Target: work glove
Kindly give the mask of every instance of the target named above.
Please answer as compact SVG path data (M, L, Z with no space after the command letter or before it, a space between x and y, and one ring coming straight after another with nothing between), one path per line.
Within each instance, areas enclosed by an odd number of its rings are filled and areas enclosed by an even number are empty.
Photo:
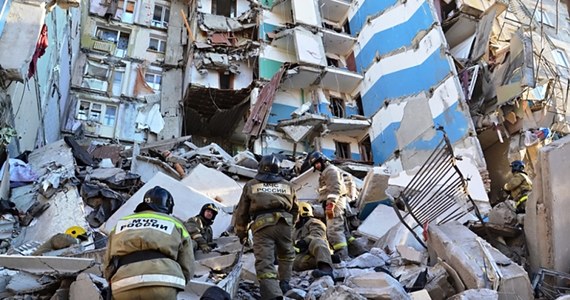
M239 239L240 242L243 246L246 243L247 239L248 235L247 237L247 233L246 231L242 232L243 231L238 231L237 230L236 235Z
M334 212L335 206L336 205L332 202L330 202L326 204L325 210L326 218L329 219L333 219L335 216Z
M297 241L296 241L294 245L294 247L298 249L300 254L308 250L308 244L305 240L301 239Z
M206 243L204 243L199 245L200 250L204 253L208 253L213 249Z

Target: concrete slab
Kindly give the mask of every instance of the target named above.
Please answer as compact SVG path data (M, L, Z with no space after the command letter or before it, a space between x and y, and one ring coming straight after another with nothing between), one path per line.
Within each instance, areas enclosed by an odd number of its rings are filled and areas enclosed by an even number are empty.
M62 139L31 152L28 158L28 162L39 177L44 175L49 171L44 167L51 162L56 162L56 164L64 166L67 171L73 174L75 169L75 161L70 147L66 144L64 140Z
M32 274L43 275L51 274L62 275L75 275L84 271L98 275L100 274L100 269L98 264L94 260L90 259L77 258L59 257L35 256L20 256L0 255L0 266L10 269L24 271Z
M384 236L389 230L400 223L400 221L397 216L394 210L391 206L381 204L376 206L372 212L361 224L358 228L357 231L361 234L373 239L377 240ZM405 214L404 211L400 213Z
M135 208L142 200L144 193L155 186L160 186L168 190L172 195L175 203L174 208L173 215L178 218L184 221L193 216L197 215L204 204L211 203L220 204L203 194L192 188L186 186L180 182L164 174L159 172L120 207L99 229L108 234L114 227L119 219L127 215L132 214ZM231 221L231 216L222 210L220 210L212 227L214 235L214 238L219 237L221 233L227 229Z
M186 177L181 180L181 183L198 191L226 206L232 206L238 203L242 192L242 188L232 178L217 170L205 166L199 163Z
M353 288L357 293L369 299L399 299L403 300L411 298L405 291L402 285L398 281L387 274L382 272L373 273L347 278L345 281L348 286Z
M198 261L196 262L211 269L215 271L221 271L229 267L230 267L236 262L237 256L236 254L227 254L229 255L224 255L216 257L209 258Z
M58 282L53 278L48 278L31 274L24 272L19 272L12 276L9 282L6 287L6 290L15 294L22 294L38 292L51 287Z
M258 283L255 269L255 258L253 254L254 253L245 253L241 258L243 265L242 269L241 276L240 276L242 280L247 280Z
M69 300L80 300L84 299L97 300L102 300L104 299L100 291L90 275L86 273L82 273L77 276L76 280L71 284L69 292Z
M490 265L484 261L483 252L475 234L464 226L457 222L452 222L438 226L429 226L428 248L444 261L448 263L459 275L465 286L469 289L485 288L489 283L484 269ZM499 251L483 241L483 244L492 257L497 263L498 269L502 275L499 284L499 299L503 300L515 298L525 300L533 299L532 289L528 275L522 267L514 263Z
M483 299L488 300L496 300L500 299L499 294L495 291L490 289L486 289L482 288L484 289L473 289L467 290L451 297L447 300L479 300Z
M383 167L375 167L369 171L364 179L362 189L356 203L361 215L361 219L365 219L371 212L373 208L367 208L367 206L371 207L373 203L384 200L389 199L389 197L386 193L386 188L387 190L391 171L387 168Z
M567 136L541 148L539 152L532 193L527 201L524 231L530 255L529 259L531 267L531 271L536 272L540 267L567 273L570 268L570 241L567 237L567 233L570 226L570 220L565 213L570 203L570 187L568 183L570 179L570 153L569 149L570 137Z
M424 289L422 290L410 293L410 296L412 300L432 300L427 290Z
M66 184L61 192L60 190L48 200L44 199L39 193L38 197L43 202L47 202L51 204L47 209L28 226L23 228L21 233L13 242L13 246L18 246L28 241L36 241L43 243L56 234L65 232L66 229L72 226L80 226L84 228L88 228L88 224L85 218L84 203L75 185L70 184Z
M416 264L423 264L425 261L427 257L425 251L419 251L411 247L410 247L403 245L397 245L396 248L401 257L404 261Z

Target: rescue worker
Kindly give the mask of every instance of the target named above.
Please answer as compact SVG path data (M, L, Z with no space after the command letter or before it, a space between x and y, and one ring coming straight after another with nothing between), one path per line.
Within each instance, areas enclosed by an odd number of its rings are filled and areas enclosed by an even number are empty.
M333 249L340 259L345 260L349 258L348 251L348 243L354 240L347 232L345 214L345 208L347 204L347 189L340 171L336 166L332 165L326 156L319 151L315 151L309 155L309 163L314 169L321 172L319 179L319 196L318 201L322 204L325 211L326 218L327 238Z
M194 256L189 235L184 226L179 220L171 216L174 205L173 197L168 191L158 185L145 193L143 200L135 209L135 213L120 219L110 234L103 267L104 276L110 284L113 299L175 299L179 290L183 290L188 281L193 277L194 269Z
M79 226L72 226L65 231L65 233L59 233L52 236L49 240L45 242L32 253L32 255L37 256L47 252L63 249L79 243L83 241L87 241L88 239L87 233L85 229Z
M292 266L295 255L292 239L293 227L298 211L296 194L292 184L282 178L279 172L279 161L274 155L263 156L259 164L257 175L245 185L239 202L235 212L235 231L241 242L246 243L248 227L251 223L253 238L256 274L260 284L261 299L282 299L284 293L290 290L289 280L292 274ZM276 254L279 266L277 273L274 263Z
M197 247L204 253L208 253L218 245L213 242L213 234L211 225L213 224L214 220L218 213L218 209L214 203L208 203L203 205L199 214L195 216L188 219L184 224L185 227L189 233L192 240L194 241L193 246L195 251Z
M528 195L532 190L532 182L527 173L524 172L525 165L523 161L519 160L515 160L510 164L512 176L507 183L504 184L503 190L509 193L511 197L515 202L516 213L525 213L526 200L528 199Z
M334 281L331 254L328 242L326 236L326 227L324 223L318 219L314 218L312 206L308 202L299 201L299 219L296 224L294 237L297 254L293 263L293 270L300 272L311 269L317 269L312 272L313 276L317 278L324 276L330 276Z

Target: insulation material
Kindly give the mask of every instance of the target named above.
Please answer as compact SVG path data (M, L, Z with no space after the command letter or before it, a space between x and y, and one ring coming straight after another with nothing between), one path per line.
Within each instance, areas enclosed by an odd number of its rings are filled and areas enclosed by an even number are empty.
M137 129L142 130L147 129L156 134L160 133L164 127L165 122L160 112L160 104L154 104L152 105L148 105L139 110L136 119Z
M134 93L137 97L141 95L152 94L154 93L154 90L148 84L145 79L146 68L147 67L142 64L140 64L137 68L137 72L135 82Z

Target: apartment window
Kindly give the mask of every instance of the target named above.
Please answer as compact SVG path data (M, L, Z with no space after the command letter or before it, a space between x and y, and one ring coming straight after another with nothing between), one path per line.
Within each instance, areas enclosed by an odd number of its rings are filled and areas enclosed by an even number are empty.
M350 143L346 143L337 141L335 141L336 153L336 158L339 159L350 159L352 158L350 148Z
M235 0L213 0L212 3L212 14L224 16L229 17L231 18L236 17L236 11L237 1Z
M127 0L128 1L123 0L119 0L118 3L118 7L123 10L122 16L121 17L121 21L127 23L133 23L134 21L134 15L136 3L135 1Z
M373 160L371 142L370 136L366 136L359 144L359 149L361 157L361 160L367 162L372 162Z
M334 58L328 57L326 57L328 67L329 66L333 66L338 68L340 64L339 60Z
M90 61L85 64L84 74L81 86L87 88L95 90L107 92L108 80L110 72L109 66Z
M161 89L161 75L152 73L149 73L145 74L145 80L148 85L154 90L156 91L160 91Z
M166 40L161 39L157 38L150 38L148 50L151 50L156 51L162 53L164 53L166 48Z
M124 70L115 70L114 74L112 90L112 94L115 96L120 96L122 93L122 85L124 74Z
M220 72L219 75L219 81L220 89L232 89L232 81L233 77L230 73L226 74L222 72Z
M85 121L91 121L99 123L106 126L114 126L116 122L117 106L113 105L83 100L81 100L78 107L77 112L77 119Z
M153 18L151 22L151 25L157 27L165 28L168 26L169 20L170 10L168 7L161 5L155 5L154 8Z
M535 14L535 19L539 22L549 26L553 26L553 24L549 17L547 13L541 10L537 10Z
M345 116L345 104L344 99L334 97L330 97L330 104L331 112L335 117L344 118Z
M111 29L100 27L96 31L96 37L101 40L114 43L116 47L114 55L120 57L125 57L127 51L129 40L129 33Z

